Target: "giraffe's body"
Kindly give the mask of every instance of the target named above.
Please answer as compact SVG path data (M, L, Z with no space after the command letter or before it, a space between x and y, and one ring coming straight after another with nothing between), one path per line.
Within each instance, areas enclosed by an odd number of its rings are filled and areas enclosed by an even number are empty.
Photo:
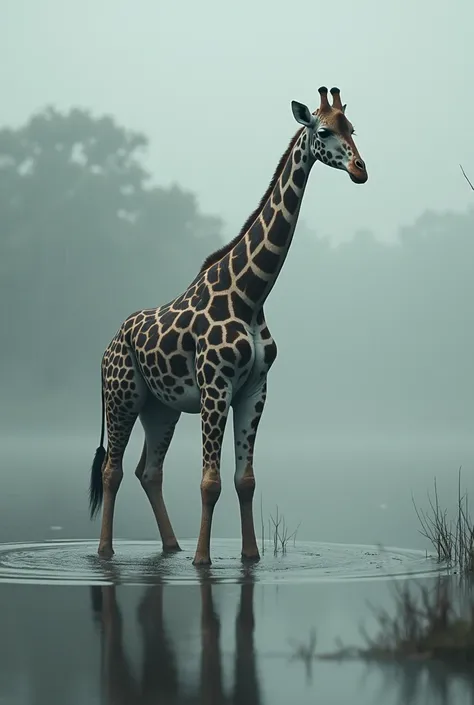
M136 312L126 319L105 352L102 364L103 381L112 384L106 395L110 405L123 413L140 411L147 397L151 397L174 412L197 414L201 408L201 388L206 381L215 381L222 390L228 389L225 378L232 376L230 393L232 400L238 392L253 385L266 375L276 355L275 343L271 337L262 313L258 321L235 320L230 313L227 300L215 303L214 291L206 276L211 272L204 272L186 292L170 303L155 309L147 309ZM208 306L202 304L204 295L209 299ZM219 278L217 266L212 267Z
M276 345L266 324L263 307L283 265L291 242L310 170L316 160L347 170L353 180L363 183L367 176L352 139L352 127L346 118L337 91L332 109L328 104L325 89L321 89L321 107L313 116L302 104L293 104L294 115L304 126L295 136L280 161L270 185L259 206L233 241L207 259L186 291L169 303L156 309L138 311L126 319L104 353L102 364L103 396L107 420L108 446L106 460L102 441L93 467L91 483L92 514L104 496L104 510L99 553L112 554L112 526L115 497L122 478L122 457L138 415L145 430L145 445L136 473L145 489L155 514L165 550L179 550L162 497L162 466L181 412L201 414L203 439L202 518L195 563L209 563L210 532L213 510L220 493L220 461L222 440L229 409L234 411L235 485L240 501L242 528L242 556L251 560L259 557L253 526L252 505L254 490L253 455L256 433L265 402L267 375L276 357Z

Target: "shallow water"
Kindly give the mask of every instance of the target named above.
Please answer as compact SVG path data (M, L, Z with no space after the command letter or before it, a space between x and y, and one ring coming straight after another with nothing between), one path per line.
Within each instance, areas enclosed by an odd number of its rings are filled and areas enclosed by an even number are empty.
M316 628L318 653L332 650L338 637L350 644L360 644L359 624L362 619L370 635L376 626L366 601L390 609L393 604L392 577L416 577L418 582L435 585L436 566L417 552L391 549L379 554L373 547L306 544L275 558L269 549L258 566L246 568L239 563L237 541L214 541L215 560L211 569L196 569L191 565L193 542L184 542L182 554L161 559L152 542L117 541L113 560L100 560L94 553L96 542L58 542L33 545L3 545L0 549L0 621L3 629L0 650L0 702L15 705L65 704L149 705L153 703L180 703L271 705L275 703L378 704L446 702L467 705L474 696L467 682L437 672L435 679L427 672L422 679L413 671L365 665L359 662L339 663L294 658L299 645L308 643L312 629Z
M200 583L199 574L191 565L197 540L181 541L182 552L171 555L164 555L157 551L156 541L114 540L115 554L112 560L98 558L97 553L97 542L84 540L62 540L39 543L9 543L0 545L0 583L77 585L84 584L118 584L122 585ZM283 554L280 547L275 554L272 543L268 542L261 562L245 569L244 576L260 583L269 583L336 582L361 579L370 580L410 577L422 577L443 573L443 567L421 551L365 545L348 545L299 541L286 548ZM212 567L207 569L207 577L214 583L236 583L243 579L242 566L237 559L240 553L240 540L214 539L212 543L213 555Z
M474 448L472 439L334 439L298 439L299 455L273 438L262 442L257 471L258 488L263 491L266 517L278 503L291 530L303 522L295 544L290 541L286 556L273 557L270 543L259 565L244 570L239 560L239 541L216 537L238 535L238 511L227 454L211 547L212 568L198 571L191 564L196 540L181 538L194 535L199 523L199 468L195 466L199 445L198 430L191 444L175 445L165 475L165 497L184 552L172 557L160 557L156 527L146 499L132 472L140 451L140 440L135 438L126 458L125 477L117 503L116 522L116 555L108 562L96 557L99 522L90 523L87 514L88 470L97 439L78 436L53 440L38 436L5 438L1 444L0 544L0 705L143 705L193 703L266 705L320 703L327 705L415 705L443 703L466 705L474 703L474 686L438 669L369 666L359 662L302 661L293 657L298 646L308 642L312 628L316 628L318 653L332 650L338 637L348 644L361 645L360 622L373 634L377 626L368 604L394 610L393 578L435 586L439 567L427 558L411 502L411 491L422 505L436 474L441 494L452 507L456 497L457 468L464 465L464 486L472 493ZM408 548L374 548L373 543ZM256 518L259 529L259 501L257 493Z

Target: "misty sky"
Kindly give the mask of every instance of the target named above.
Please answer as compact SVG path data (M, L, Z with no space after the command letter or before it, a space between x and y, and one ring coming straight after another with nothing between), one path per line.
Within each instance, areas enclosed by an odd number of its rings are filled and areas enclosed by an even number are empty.
M150 168L159 184L178 182L196 193L204 210L221 214L229 225L230 238L261 197L280 156L297 127L289 108L292 98L305 102L313 109L318 105L317 87L338 85L357 134L356 142L369 169L369 182L362 187L354 185L345 174L317 165L312 175L300 216L321 235L339 240L351 237L356 229L371 227L379 238L392 238L400 225L411 223L425 208L462 210L473 203L473 195L459 169L460 161L474 178L474 141L469 129L474 101L470 88L474 71L474 52L468 50L474 24L474 7L467 2L416 1L342 0L334 4L302 0L297 3L241 0L238 4L209 0L179 2L107 0L43 0L2 0L0 18L4 33L0 54L0 76L3 88L1 124L17 125L48 103L63 109L76 105L112 114L125 126L144 131L151 139Z

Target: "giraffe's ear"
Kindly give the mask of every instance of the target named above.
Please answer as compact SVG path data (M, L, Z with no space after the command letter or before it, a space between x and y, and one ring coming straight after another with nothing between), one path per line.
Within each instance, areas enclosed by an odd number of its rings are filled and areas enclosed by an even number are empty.
M308 127L313 125L315 122L315 117L311 113L308 107L301 103L296 101L292 101L291 105L293 114L296 121L301 124Z
M342 108L342 112L345 113L345 112L347 105L348 104L344 104Z

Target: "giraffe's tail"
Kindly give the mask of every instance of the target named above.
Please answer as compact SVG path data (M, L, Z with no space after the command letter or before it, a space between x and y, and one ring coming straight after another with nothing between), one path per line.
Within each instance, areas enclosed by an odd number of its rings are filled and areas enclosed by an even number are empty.
M91 469L90 478L89 496L90 518L93 519L101 508L103 497L102 468L106 457L106 451L104 446L105 424L105 409L104 386L102 380L102 414L100 442L95 454Z

